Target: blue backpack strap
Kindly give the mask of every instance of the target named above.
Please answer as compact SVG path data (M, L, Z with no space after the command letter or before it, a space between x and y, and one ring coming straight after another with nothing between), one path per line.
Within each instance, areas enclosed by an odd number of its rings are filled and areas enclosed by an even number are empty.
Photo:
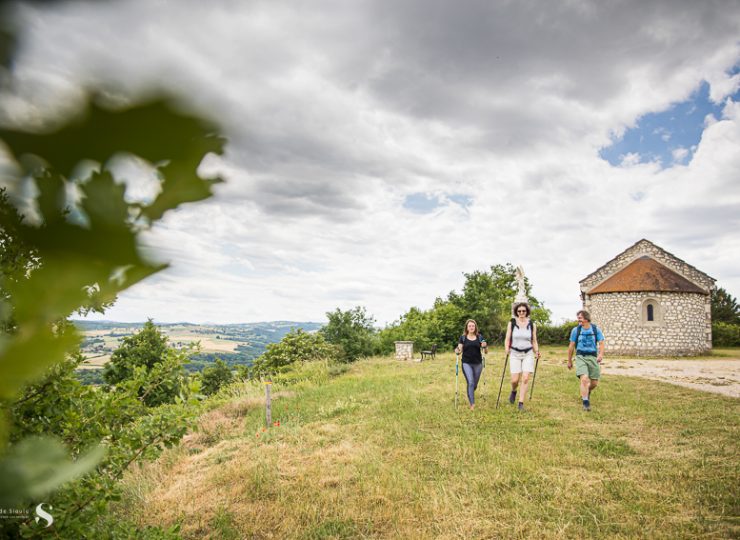
M598 333L597 326L593 323L590 324L593 329L595 345L596 345L598 352ZM576 339L575 338L576 348L577 348L580 335L581 334L582 326L579 324L577 328Z

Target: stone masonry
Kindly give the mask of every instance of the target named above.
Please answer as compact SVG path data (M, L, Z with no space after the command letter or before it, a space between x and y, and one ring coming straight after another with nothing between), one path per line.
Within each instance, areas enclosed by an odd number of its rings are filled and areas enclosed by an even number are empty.
M594 295L586 304L585 309L590 312L594 322L605 334L605 353L610 354L664 356L698 355L711 350L711 325L708 336L705 323L709 318L704 295L693 293L652 293L627 292ZM649 299L656 300L662 312L658 322L650 324L642 321L642 311L644 302Z
M635 355L666 356L697 355L711 351L711 329L710 292L716 280L645 239L638 242L582 280L580 284L584 308L591 313L593 322L605 333L605 354L610 355ZM589 292L639 258L648 256L699 287L704 293L676 291L618 291L589 294ZM654 306L654 321L647 321L644 311L648 302Z

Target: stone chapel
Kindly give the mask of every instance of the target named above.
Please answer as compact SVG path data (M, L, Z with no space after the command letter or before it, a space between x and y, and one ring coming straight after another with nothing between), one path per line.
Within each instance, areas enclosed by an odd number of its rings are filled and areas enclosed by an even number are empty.
M710 294L716 280L649 241L642 239L580 281L580 286L584 309L590 312L593 322L603 330L605 337L605 353L612 354L664 356L669 355L695 355L709 352L712 348Z

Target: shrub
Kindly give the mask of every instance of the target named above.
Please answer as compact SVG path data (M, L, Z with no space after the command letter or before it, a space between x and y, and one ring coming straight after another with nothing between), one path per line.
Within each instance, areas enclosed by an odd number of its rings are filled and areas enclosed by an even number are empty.
M373 317L367 314L364 307L359 306L343 312L338 308L333 312L327 312L328 323L319 331L327 342L341 347L343 354L341 359L346 362L351 362L362 356L371 356L375 351L375 336L376 332L373 326L374 321Z
M740 325L720 322L716 322L712 324L712 343L714 347L735 347L740 346Z
M568 345L571 331L578 323L574 321L567 321L558 326L544 325L537 325L537 331L538 343L541 345Z
M266 350L253 364L250 374L254 377L272 376L287 371L292 364L309 362L321 360L335 362L343 358L344 354L340 347L327 343L321 334L311 334L300 329L287 333L280 342L268 345Z
M214 366L205 368L202 372L202 383L201 390L206 395L212 395L219 391L221 387L233 381L233 375L231 371L222 360L217 359Z

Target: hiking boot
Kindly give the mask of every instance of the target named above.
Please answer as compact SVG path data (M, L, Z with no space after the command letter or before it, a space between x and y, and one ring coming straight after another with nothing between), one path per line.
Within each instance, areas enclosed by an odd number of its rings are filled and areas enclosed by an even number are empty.
M513 405L514 404L516 400L516 396L517 392L516 391L512 391L510 394L509 399L509 403Z
M518 405L518 411L523 412L524 410L524 404L523 402L519 402Z
M587 412L590 412L591 410L590 404L584 402L583 405L583 410Z

